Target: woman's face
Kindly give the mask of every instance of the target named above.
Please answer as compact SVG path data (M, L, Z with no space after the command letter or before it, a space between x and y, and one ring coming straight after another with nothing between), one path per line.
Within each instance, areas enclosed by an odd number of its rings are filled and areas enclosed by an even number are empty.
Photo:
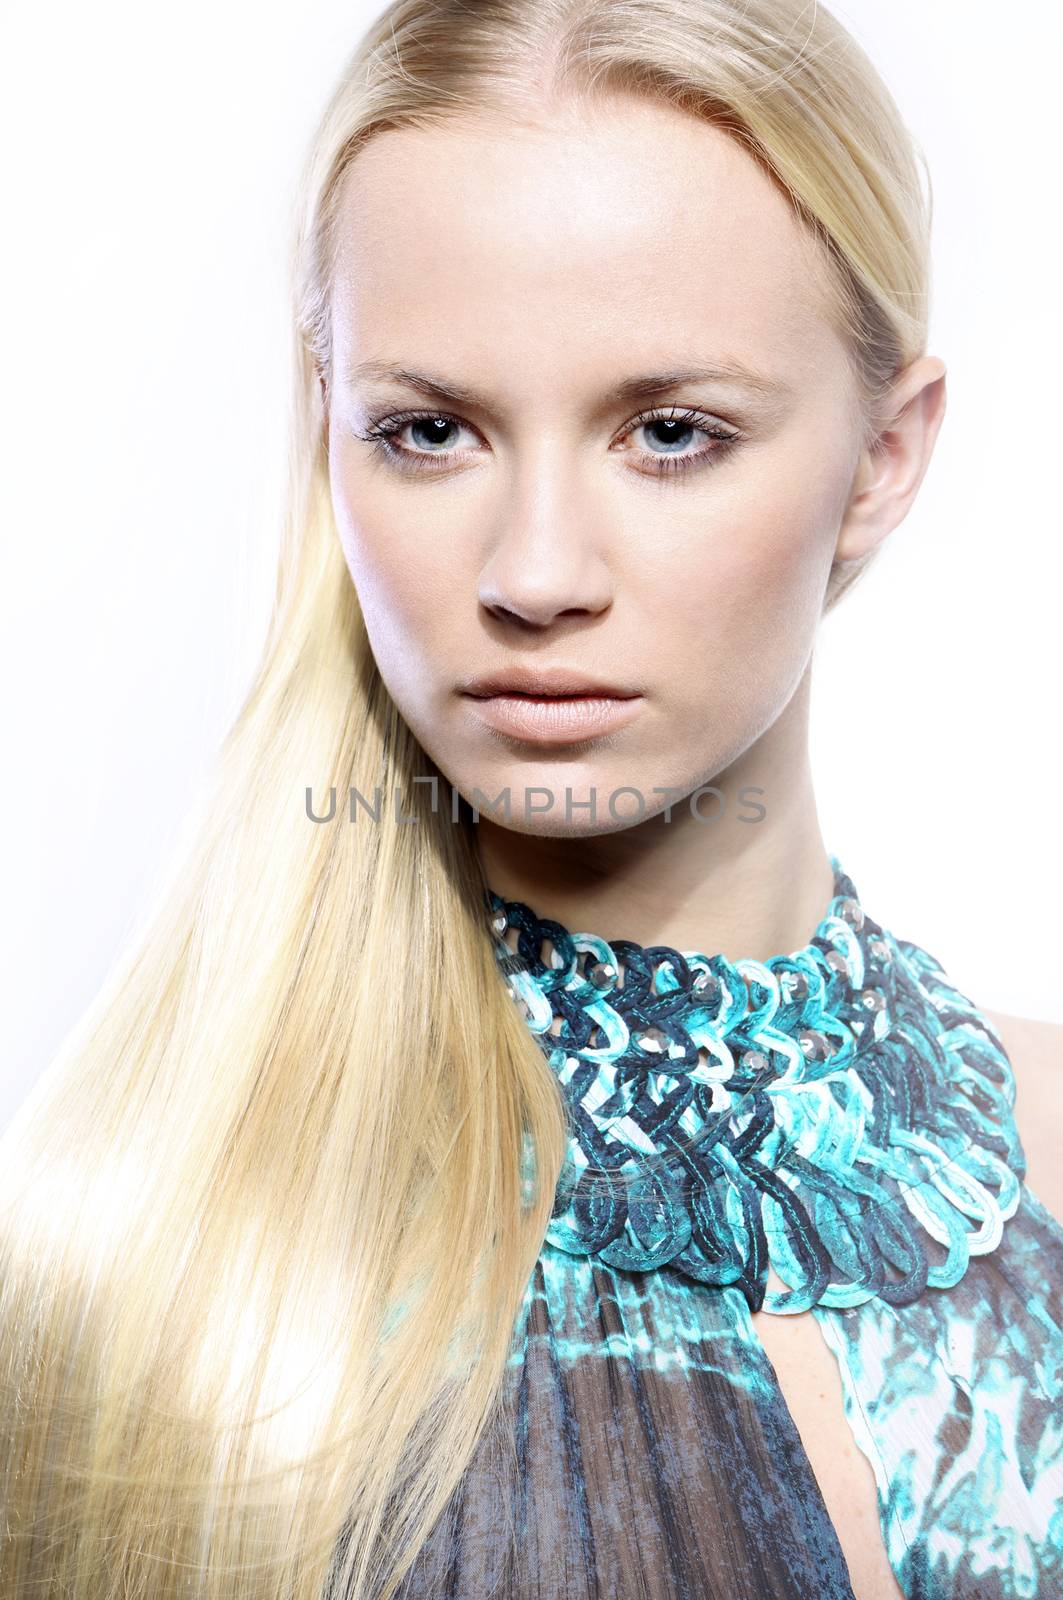
M331 489L341 538L381 676L411 730L447 778L485 813L504 790L518 832L600 834L659 812L724 771L776 722L805 672L861 454L861 417L844 344L828 319L826 270L784 200L751 159L719 129L646 101L622 99L521 129L501 124L381 132L356 157L346 179L333 311L334 360L327 406ZM630 696L603 731L579 722L580 706L528 708L538 733L508 728L506 703L469 696L470 681L514 668L571 670Z

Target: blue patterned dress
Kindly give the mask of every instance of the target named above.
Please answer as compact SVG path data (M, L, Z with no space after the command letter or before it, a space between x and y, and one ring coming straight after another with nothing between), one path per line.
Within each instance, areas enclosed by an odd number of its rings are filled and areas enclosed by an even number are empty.
M400 1592L429 1600L854 1600L845 1557L751 1312L812 1313L839 1363L849 1425L874 1471L883 1541L902 1592L913 1600L1063 1600L1062 1227L1025 1185L1010 1063L993 1029L924 950L873 923L835 856L834 899L805 949L761 963L576 934L488 891L488 908L500 970L558 1077L571 1113L572 1139L547 1235L524 1298L498 1415ZM787 1288L767 1290L769 1262Z

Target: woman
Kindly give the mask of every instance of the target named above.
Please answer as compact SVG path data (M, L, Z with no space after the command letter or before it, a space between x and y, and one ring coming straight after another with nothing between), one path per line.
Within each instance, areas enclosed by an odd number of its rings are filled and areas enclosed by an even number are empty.
M999 1031L921 949L878 925L820 836L806 746L815 629L912 505L944 415L944 363L925 352L929 221L908 136L875 71L829 13L788 0L411 1L390 6L359 45L323 117L307 168L295 266L295 415L287 541L262 665L224 749L199 834L148 934L24 1107L3 1142L3 1595L406 1596L1012 1596L1057 1593L1063 1559L1057 1430L1063 1199L1047 1155L1053 1036L1030 1023Z

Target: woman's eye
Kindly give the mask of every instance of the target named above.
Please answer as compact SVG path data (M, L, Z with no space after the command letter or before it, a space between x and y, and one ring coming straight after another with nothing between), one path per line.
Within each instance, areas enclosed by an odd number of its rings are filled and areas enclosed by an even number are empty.
M663 412L642 415L631 422L620 437L623 444L642 433L648 442L633 452L640 460L636 470L653 475L662 475L717 462L740 437L739 431L706 414L673 408ZM448 414L423 412L390 415L374 422L357 436L370 443L400 470L430 470L455 458L455 443L466 424Z
M656 473L673 472L718 461L740 437L739 432L714 418L690 411L673 410L636 419L629 432L629 437L644 434L648 445L638 453L649 458L649 470Z
M447 415L426 413L409 416L388 418L370 428L365 436L389 448L394 454L415 457L423 454L441 456L450 454L462 424ZM403 442L404 436L408 437L409 443Z
M454 442L466 425L455 418L442 413L409 412L389 415L371 422L361 431L356 430L356 437L368 442L390 464L403 471L434 470L437 462L445 465L454 455Z
M453 437L459 425L452 419L443 415L413 419L404 424L397 432L404 432L407 427L410 431L410 438L415 449L438 453L445 452L447 445L453 443Z

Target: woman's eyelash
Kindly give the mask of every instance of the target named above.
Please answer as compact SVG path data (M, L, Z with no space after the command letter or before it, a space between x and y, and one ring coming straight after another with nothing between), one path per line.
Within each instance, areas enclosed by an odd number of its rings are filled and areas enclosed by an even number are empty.
M693 431L715 441L714 445L690 455L664 454L643 450L641 454L644 461L651 462L650 474L663 476L717 463L741 438L740 432L701 412L672 406L641 413L627 424L625 435L658 423ZM435 461L447 462L453 459L453 453L411 450L395 441L408 425L419 422L464 426L459 418L440 411L410 410L384 416L371 422L357 437L372 444L388 461L404 471L438 470L434 465Z

